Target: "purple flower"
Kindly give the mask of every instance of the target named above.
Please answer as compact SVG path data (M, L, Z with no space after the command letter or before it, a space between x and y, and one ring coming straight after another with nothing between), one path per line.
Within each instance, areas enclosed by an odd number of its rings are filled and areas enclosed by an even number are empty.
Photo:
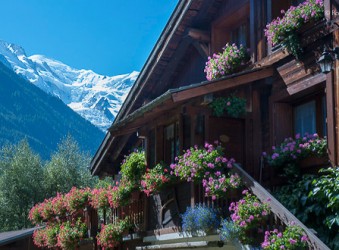
M289 240L290 244L294 245L295 243L296 245L297 241L291 238Z

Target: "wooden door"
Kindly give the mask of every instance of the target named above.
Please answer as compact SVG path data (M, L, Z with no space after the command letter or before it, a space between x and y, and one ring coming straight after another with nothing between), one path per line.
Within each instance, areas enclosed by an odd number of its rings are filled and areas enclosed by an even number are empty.
M244 124L244 120L240 119L210 117L208 123L208 128L207 141L211 143L216 141L220 142L222 146L225 150L226 157L233 158L240 164L245 164L244 141L245 128Z

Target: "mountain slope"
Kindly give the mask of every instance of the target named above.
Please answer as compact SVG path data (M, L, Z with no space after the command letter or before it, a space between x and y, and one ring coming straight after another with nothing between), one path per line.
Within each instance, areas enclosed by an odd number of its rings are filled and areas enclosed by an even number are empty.
M111 125L121 106L138 75L138 72L110 77L97 74L90 70L79 69L75 69L59 61L40 55L27 56L23 48L14 44L11 44L0 40L0 61L9 68L46 92L59 98L66 104L83 117L99 128L105 130Z
M59 99L44 92L15 73L7 67L0 63L0 146L10 143L15 143L25 138L27 138L32 148L41 155L43 159L48 159L51 153L56 150L58 142L69 133L78 142L82 150L88 151L93 155L103 139L104 133L83 118L68 107Z

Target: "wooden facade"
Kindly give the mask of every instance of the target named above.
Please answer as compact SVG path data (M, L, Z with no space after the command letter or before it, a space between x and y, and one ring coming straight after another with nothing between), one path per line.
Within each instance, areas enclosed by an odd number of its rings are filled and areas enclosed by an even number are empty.
M338 103L339 93L339 67L327 74L322 74L316 62L321 54L324 44L334 47L338 45L339 34L338 25L330 25L334 17L328 14L334 13L337 5L335 1L325 0L325 11L327 19L311 25L300 31L304 53L298 61L282 48L272 48L268 46L264 34L264 28L268 22L280 15L280 9L285 9L299 1L245 0L181 0L178 4L127 98L91 163L91 173L102 177L117 175L122 158L135 147L143 145L147 156L147 164L150 168L161 161L170 164L179 153L193 145L202 145L206 142L220 141L225 149L226 155L234 157L247 177L249 188L260 197L265 200L269 195L264 188L271 188L280 183L275 174L266 168L263 172L262 152L269 152L273 146L299 132L317 133L328 138L328 151L330 160L333 165L338 165L339 159ZM142 231L145 236L177 232L179 228L177 215L184 212L187 206L200 202L211 202L200 194L199 187L188 183L179 183L160 194L150 197L142 196L143 204L143 220ZM208 56L219 51L228 42L245 43L250 50L252 65L240 72L217 80L205 81L204 67ZM235 93L247 99L246 115L240 118L216 117L206 103L210 97L216 98ZM310 129L298 124L298 115L306 109L311 111L315 122ZM285 223L291 220L287 211L277 202L273 212ZM134 249L142 240L126 244L124 249ZM327 249L311 236L315 243L314 249Z

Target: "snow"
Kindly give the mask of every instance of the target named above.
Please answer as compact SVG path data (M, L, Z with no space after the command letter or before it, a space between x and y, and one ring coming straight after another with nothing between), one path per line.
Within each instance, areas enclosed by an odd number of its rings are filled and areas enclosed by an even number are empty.
M136 70L128 74L124 74L115 76L108 76L100 75L90 70L80 69L76 69L65 64L57 60L41 55L37 55L27 56L23 48L17 45L0 40L0 62L14 71L44 91L61 99L63 102L90 122L104 131L111 125L128 93L139 74Z

